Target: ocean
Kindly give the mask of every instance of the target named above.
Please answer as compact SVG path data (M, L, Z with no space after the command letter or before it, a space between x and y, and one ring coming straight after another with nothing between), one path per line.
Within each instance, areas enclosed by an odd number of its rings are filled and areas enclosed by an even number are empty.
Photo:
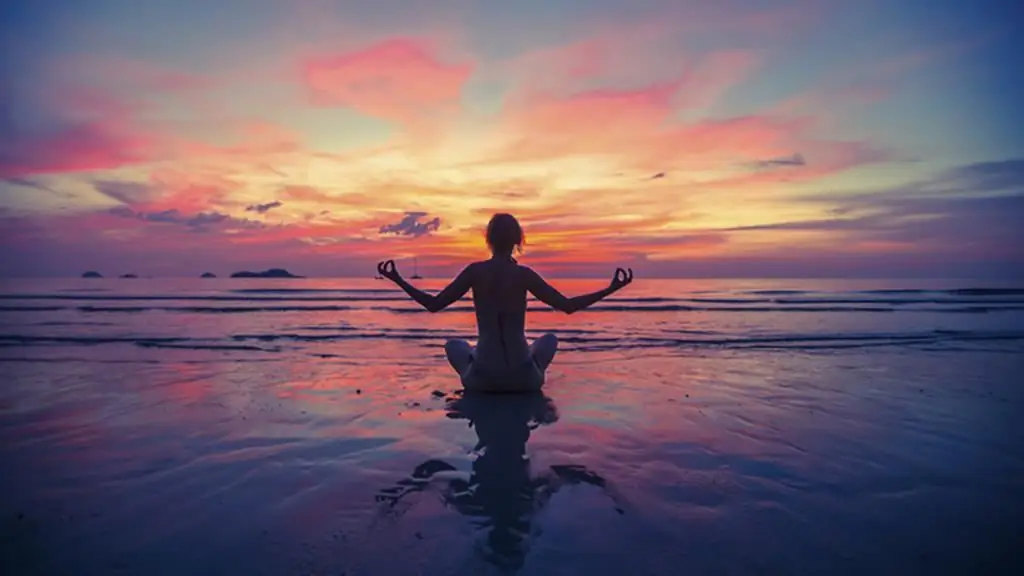
M438 314L424 312L387 281L340 279L139 279L5 279L0 286L0 470L0 532L4 573L91 574L378 574L548 574L807 573L812 574L1007 573L1022 566L1015 554L1024 515L1024 286L965 280L643 280L589 309L568 317L530 302L528 338L552 331L561 343L542 396L464 396L442 350L447 338L474 338L474 319L468 299ZM569 296L601 287L603 279L552 281ZM421 286L436 291L444 282L424 279Z

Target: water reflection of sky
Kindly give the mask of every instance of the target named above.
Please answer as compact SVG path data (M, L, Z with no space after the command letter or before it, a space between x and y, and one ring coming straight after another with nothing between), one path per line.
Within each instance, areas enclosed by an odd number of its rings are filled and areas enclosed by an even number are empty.
M487 560L504 568L521 569L535 531L534 518L544 510L548 501L565 486L588 485L604 491L617 511L624 514L622 499L599 474L582 465L569 464L553 465L540 469L532 465L526 447L531 431L540 426L555 424L560 416L552 400L541 394L506 396L467 394L458 396L447 404L447 418L467 420L479 439L473 450L476 454L469 475L459 474L456 467L442 460L430 459L416 466L409 477L380 491L376 499L391 510L426 489L439 489L446 504L455 511L472 519L485 535L478 544Z

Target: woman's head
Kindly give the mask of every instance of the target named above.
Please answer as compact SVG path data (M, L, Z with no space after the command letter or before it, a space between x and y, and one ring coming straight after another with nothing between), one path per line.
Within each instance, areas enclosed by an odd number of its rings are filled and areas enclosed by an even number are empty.
M494 214L487 227L486 234L486 242L494 255L512 255L513 251L520 252L525 241L525 237L522 228L514 216L506 213Z

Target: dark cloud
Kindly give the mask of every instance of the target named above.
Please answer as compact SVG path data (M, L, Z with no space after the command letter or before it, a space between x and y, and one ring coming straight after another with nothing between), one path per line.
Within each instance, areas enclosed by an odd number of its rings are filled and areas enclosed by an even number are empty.
M839 232L852 241L891 242L909 244L925 250L955 254L960 258L974 256L981 258L996 256L1024 261L1024 228L1020 224L1024 209L1024 160L1009 160L966 165L948 170L936 177L915 182L889 190L873 191L841 196L821 194L803 198L805 202L834 205L829 212L836 217L730 228L722 232L765 231L769 230Z
M806 161L802 154L796 153L789 156L781 157L754 162L754 167L758 169L766 169L784 167L797 167L806 165Z
M249 212L255 212L263 214L275 208L283 206L283 203L279 201L274 201L268 203L251 205L246 207L245 210Z
M1024 193L1003 196L961 197L923 197L882 199L853 208L868 215L848 220L848 229L859 230L858 235L868 239L903 242L927 243L944 246L957 251L964 248L973 247L983 251L1004 252L1008 249L1024 255L1024 227L1020 227L1020 215L1024 213Z
M1024 192L1024 159L1009 159L1000 161L982 162L962 166L948 171L931 182L935 186L941 188L945 186L948 190L968 192L996 192L1005 191Z
M865 236L880 240L928 243L947 247L951 251L973 250L980 256L1003 254L1013 254L1018 258L1024 258L1024 228L1020 224L1021 216L1024 212L1024 194L974 198L916 199L894 204L890 207L890 214L901 219L899 226L866 231Z
M139 212L138 217L145 220L153 222L184 224L186 223L186 219L177 209L170 209L168 210L147 214Z
M136 219L147 222L184 226L194 231L205 231L212 227L255 228L264 228L263 223L248 219L236 218L224 213L213 210L195 213L187 213L175 208L152 212L138 210L135 206L143 205L157 198L162 190L157 186L137 182L110 180L100 180L93 182L94 189L109 198L122 204L108 210L109 214L120 217Z
M108 212L113 215L125 218L140 218L143 216L138 214L133 210L126 206L116 206L118 207L111 208Z
M851 230L861 230L878 227L884 222L892 224L887 215L885 217L871 216L852 218L817 219L780 222L765 224L742 226L723 229L723 232L763 231L774 230L797 231L828 231Z
M69 198L71 197L71 195L57 190L51 187L28 178L18 177L12 177L0 179L0 183L16 186L30 188Z
M403 218L399 222L392 224L387 224L380 227L379 233L384 234L391 234L405 236L418 237L426 235L439 229L441 222L439 217L424 221L419 220L428 216L426 212L406 212Z
M217 212L202 212L188 218L184 222L187 226L194 227L201 227L207 225L212 225L219 224L231 220L231 217L223 213Z
M93 188L98 192L111 199L124 204L134 204L147 201L153 198L159 192L153 186L145 183L113 180L99 180L93 182Z
M821 193L802 197L797 200L821 203L838 203L853 206L861 206L870 205L875 202L892 202L894 198L908 199L930 197L938 198L953 196L957 197L999 194L1024 194L1024 159L1010 159L999 161L974 163L948 169L931 178L914 181L899 187L882 190L864 191L840 196Z
M171 209L148 213L136 211L126 206L120 206L109 209L108 213L112 215L127 218L133 218L148 222L181 225L197 231L203 231L208 228L228 224L249 228L262 227L261 223L243 219L237 219L223 213L214 211L197 213L192 215L185 214L176 209Z

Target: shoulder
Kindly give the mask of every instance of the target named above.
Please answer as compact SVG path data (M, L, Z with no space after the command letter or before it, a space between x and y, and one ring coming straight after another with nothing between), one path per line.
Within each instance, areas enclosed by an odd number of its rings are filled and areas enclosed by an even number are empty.
M531 280L539 279L541 276L530 267L522 264L516 264L521 277Z
M475 278L486 272L487 265L487 261L476 261L465 266L459 274L470 278Z

